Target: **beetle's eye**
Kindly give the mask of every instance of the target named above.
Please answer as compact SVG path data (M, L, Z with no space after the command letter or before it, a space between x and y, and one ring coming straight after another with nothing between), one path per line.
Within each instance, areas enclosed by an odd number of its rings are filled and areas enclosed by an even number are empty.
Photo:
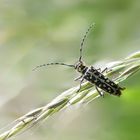
M81 71L81 67L79 67L78 70Z

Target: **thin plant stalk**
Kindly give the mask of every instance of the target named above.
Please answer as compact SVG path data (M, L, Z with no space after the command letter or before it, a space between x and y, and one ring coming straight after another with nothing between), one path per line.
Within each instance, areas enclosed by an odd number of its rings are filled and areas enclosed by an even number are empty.
M100 97L98 93L95 89L94 85L93 85L88 82L84 82L86 83L83 83L80 91L78 93L77 91L79 88L79 86L73 87L68 90L65 91L58 96L54 99L48 104L46 104L46 105L31 111L23 116L14 121L16 123L13 127L6 131L1 134L0 135L0 140L6 140L16 135L24 130L26 130L38 123L47 119L58 112L62 110L68 108L66 107L72 106L77 104L81 105L83 104L87 104L96 99ZM135 52L137 53L132 54L123 60L115 62L110 63L106 66L111 70L104 74L107 76L111 79L116 83L119 83L125 80L129 77L136 73L136 72L140 70L140 52Z

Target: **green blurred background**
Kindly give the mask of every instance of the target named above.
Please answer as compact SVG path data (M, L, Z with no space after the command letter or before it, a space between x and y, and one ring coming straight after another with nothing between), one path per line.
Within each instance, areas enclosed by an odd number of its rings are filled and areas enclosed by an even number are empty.
M67 89L79 84L73 81L77 74L70 68L57 66L55 67L43 68L34 72L31 71L35 66L43 63L56 62L75 63L79 54L79 47L81 40L87 29L92 22L96 23L95 27L90 33L85 43L84 50L84 59L88 65L94 64L96 67L103 66L108 62L122 59L132 53L140 50L140 0L53 0L0 0L0 129L22 115L33 109L46 104L66 89ZM121 98L109 96L95 100L87 106L78 108L74 107L68 109L54 116L42 124L40 126L20 135L13 139L22 140L28 139L33 140L45 140L43 139L55 140L136 140L140 139L140 82L140 71L132 77L120 84L126 87Z

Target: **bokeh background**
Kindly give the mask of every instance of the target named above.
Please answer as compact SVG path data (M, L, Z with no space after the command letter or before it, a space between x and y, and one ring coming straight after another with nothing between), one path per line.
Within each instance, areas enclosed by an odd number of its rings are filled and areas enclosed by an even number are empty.
M43 68L34 72L32 70L35 66L43 63L54 62L76 63L79 53L79 47L81 40L87 29L91 23L96 23L95 27L90 33L85 43L84 50L84 59L88 65L94 64L97 67L104 65L108 62L120 60L132 53L140 50L140 0L53 0L0 0L0 128L2 128L17 118L31 110L46 104L66 89L67 89L79 84L73 81L76 75L77 75L73 69L61 66ZM121 98L109 96L95 100L87 106L78 108L72 107L54 116L42 124L12 139L21 140L29 139L32 140L42 140L46 139L53 140L122 140L140 140L140 71L136 74L122 83L126 88ZM8 128L0 130L1 133Z

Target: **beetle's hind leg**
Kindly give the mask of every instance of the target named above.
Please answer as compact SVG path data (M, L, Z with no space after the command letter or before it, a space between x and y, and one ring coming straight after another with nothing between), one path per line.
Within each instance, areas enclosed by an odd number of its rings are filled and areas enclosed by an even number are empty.
M100 91L96 85L95 86L95 87L100 96L104 97L104 93Z
M125 90L127 88L123 87L119 87L120 90Z

